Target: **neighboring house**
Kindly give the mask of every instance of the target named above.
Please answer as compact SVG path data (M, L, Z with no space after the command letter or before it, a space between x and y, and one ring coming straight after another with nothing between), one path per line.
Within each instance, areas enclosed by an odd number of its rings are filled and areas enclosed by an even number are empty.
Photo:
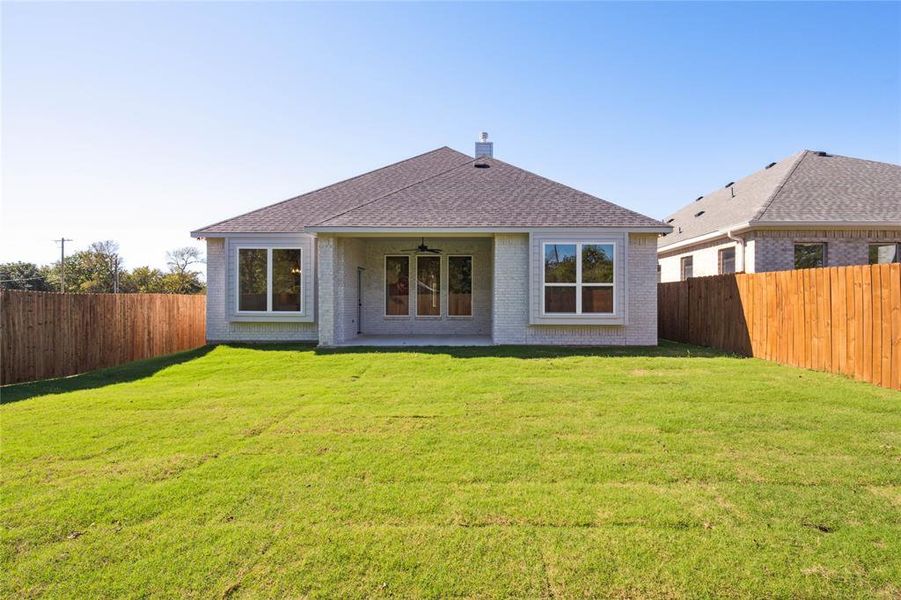
M495 159L484 135L474 158L445 147L195 231L191 235L207 240L207 336L210 341L314 341L325 346L352 344L526 344L649 345L657 344L656 253L658 236L671 230L663 223Z
M698 199L665 220L674 230L659 239L658 246L660 280L666 282L701 276L735 272L761 272L813 267L899 262L901 252L901 166L834 155L823 152L802 151Z

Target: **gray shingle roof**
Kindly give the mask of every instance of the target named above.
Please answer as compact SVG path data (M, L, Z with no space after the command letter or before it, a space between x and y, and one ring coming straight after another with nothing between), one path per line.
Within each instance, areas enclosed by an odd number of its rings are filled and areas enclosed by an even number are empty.
M328 186L201 228L192 233L199 235L218 233L263 232L300 232L305 227L315 224L360 205L472 160L469 156L446 147L437 149Z
M734 183L731 187L721 188L682 208L665 220L675 230L658 241L660 248L742 224L817 223L848 223L901 225L901 166L805 150L789 157Z
M661 222L492 158L475 159L445 147L334 185L194 231L197 236L238 232L296 232L308 227L364 228L545 227L663 227Z

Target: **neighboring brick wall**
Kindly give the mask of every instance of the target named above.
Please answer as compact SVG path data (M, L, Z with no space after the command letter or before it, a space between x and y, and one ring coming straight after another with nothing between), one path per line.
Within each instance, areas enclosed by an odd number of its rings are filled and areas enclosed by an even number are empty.
M669 255L664 251L658 259L661 269L661 282L681 281L681 257L692 256L693 260L693 276L706 276L719 274L719 249L730 248L736 248L736 263L738 268L741 261L740 255L741 250L736 242L720 239L691 247L675 254Z
M630 234L629 241L627 279L628 325L583 325L577 326L529 325L529 237L525 234L496 234L494 240L494 283L493 337L496 344L557 344L580 345L657 345L656 258L656 234Z
M794 269L794 243L826 242L826 266L868 265L868 247L870 243L891 242L901 242L901 232L893 231L867 230L775 231L756 230L741 235L745 240L745 272L749 273L788 270ZM718 249L735 245L737 262L740 250L735 243L716 240L684 249L672 255L664 250L659 253L658 261L661 266L661 282L677 281L681 279L680 258L686 256L693 255L693 276L718 275Z
M830 231L754 231L747 236L755 241L755 272L790 270L794 268L794 244L806 242L826 242L826 266L843 266L868 264L868 247L870 243L887 242L901 242L901 232L870 230L834 230Z
M273 342L316 341L318 337L316 323L283 322L279 323L253 322L232 322L227 318L226 303L226 284L227 260L225 239L221 238L207 238L207 314L206 337L208 342L255 342L260 341Z

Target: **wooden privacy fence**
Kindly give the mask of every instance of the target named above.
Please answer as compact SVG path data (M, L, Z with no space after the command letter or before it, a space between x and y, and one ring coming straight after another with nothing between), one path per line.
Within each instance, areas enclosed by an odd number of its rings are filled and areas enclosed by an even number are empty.
M74 294L0 290L0 385L65 376L198 347L205 344L205 295L143 294Z
M757 357L795 366L839 373L890 388L901 389L901 264L810 269L754 274L739 274L694 278L685 281L658 284L659 334L661 338L713 347L743 355Z

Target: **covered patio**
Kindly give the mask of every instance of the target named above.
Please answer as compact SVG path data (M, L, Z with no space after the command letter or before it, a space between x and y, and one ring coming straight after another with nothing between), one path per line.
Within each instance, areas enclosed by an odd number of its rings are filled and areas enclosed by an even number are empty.
M432 238L426 233L407 234L319 235L320 291L320 344L335 346L466 346L491 344L492 318L493 240L491 234L447 235Z
M463 346L492 346L492 339L490 335L412 335L375 335L361 334L337 345L339 347L353 347L368 346L391 347Z

